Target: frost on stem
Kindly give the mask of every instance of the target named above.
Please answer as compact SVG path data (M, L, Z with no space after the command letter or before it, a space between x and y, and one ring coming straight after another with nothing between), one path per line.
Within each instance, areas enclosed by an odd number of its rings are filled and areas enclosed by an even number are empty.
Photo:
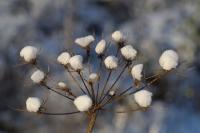
M33 82L38 84L44 81L45 77L45 73L42 71L38 69L39 70L34 71L32 75L31 74L31 79Z
M35 97L29 97L26 101L26 108L28 112L38 112L41 106L41 100L39 98Z
M105 58L107 59L104 60L104 63L107 69L113 69L117 68L118 64L118 60L117 57L113 56L109 56Z
M119 43L123 42L125 38L123 34L121 33L123 32L117 31L116 31L112 33L112 38L115 42Z
M104 40L102 40L96 45L95 52L99 55L103 54L104 50L105 52L106 45L106 41Z
M78 38L76 39L75 42L77 44L83 48L86 48L95 40L93 36L91 35L89 35L84 37Z
M37 48L32 46L25 46L20 52L20 57L24 59L25 62L30 63L34 62L36 60L38 52Z
M83 60L83 57L80 55L76 55L72 57L71 57L69 61L70 65L72 68L73 69L76 71L78 71L82 69L83 67L83 62L82 64Z
M159 62L160 65L163 69L168 71L172 69L177 67L178 63L178 59L179 59L178 55L175 51L171 50L167 50L165 51L164 51L160 57Z
M60 54L57 58L58 63L59 63L63 65L67 65L68 64L71 57L69 53L68 52L64 52Z
M137 52L131 45L127 45L121 48L121 53L123 57L127 60L131 61L134 60L137 54Z
M139 81L141 81L142 76L143 64L136 64L138 65L134 65L132 68L131 73L133 78Z
M140 91L139 91L134 94L134 98L137 104L142 107L147 107L151 105L152 99L152 93L146 90L142 90Z
M92 107L92 99L90 97L86 95L81 95L83 96L79 96L74 100L74 104L78 110L82 112L87 111Z

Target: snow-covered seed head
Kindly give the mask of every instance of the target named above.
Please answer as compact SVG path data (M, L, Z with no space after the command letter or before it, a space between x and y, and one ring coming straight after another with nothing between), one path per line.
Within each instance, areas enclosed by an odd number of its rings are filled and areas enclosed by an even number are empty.
M37 48L36 48L32 46L25 46L20 52L20 57L22 57L23 58L25 62L30 63L36 60L38 52Z
M105 58L107 59L104 60L104 63L107 69L113 69L117 68L118 64L118 60L117 57L113 56L109 56Z
M152 99L152 93L146 90L142 90L140 91L139 91L134 94L134 98L137 104L142 107L147 107L151 105Z
M116 95L115 94L115 92L116 91L113 90L109 91L109 95L112 96Z
M106 46L106 41L104 40L102 40L96 45L95 52L100 55L101 53L102 55L105 50Z
M26 108L28 112L38 112L41 106L41 100L39 98L35 97L29 97L26 101Z
M138 65L134 65L132 68L131 73L133 78L139 81L141 81L142 76L143 64L136 64Z
M78 110L82 112L87 111L92 107L92 99L90 97L86 95L81 95L83 96L79 96L74 100L74 104Z
M122 48L121 49L121 53L123 57L127 60L131 61L131 60L135 59L136 55L137 55L137 51L130 45L127 45Z
M72 68L73 69L76 71L78 71L82 69L83 67L83 62L82 64L83 60L83 57L80 55L76 55L72 57L71 57L69 61L70 65Z
M80 46L84 48L86 48L95 40L93 36L91 35L89 35L84 37L78 38L76 39L75 42L76 43Z
M163 52L159 60L159 63L160 65L163 69L168 71L172 69L177 67L178 63L178 59L179 59L178 55L175 51L171 50L167 50Z
M58 87L62 89L64 89L68 86L63 82L58 82Z
M71 57L69 53L68 52L64 52L60 54L57 58L58 63L59 63L63 65L67 65L68 64Z
M99 75L96 73L91 73L89 76L89 82L94 83L99 80Z
M124 41L124 37L122 33L123 32L117 31L116 31L112 33L112 38L115 42L119 43Z
M38 84L45 80L45 73L42 71L38 69L39 70L34 71L32 75L31 74L31 79L33 82Z

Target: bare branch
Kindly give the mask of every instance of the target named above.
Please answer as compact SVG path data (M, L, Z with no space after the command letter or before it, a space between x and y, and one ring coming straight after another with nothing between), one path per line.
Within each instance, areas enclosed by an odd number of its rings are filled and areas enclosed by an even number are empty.
M47 85L45 84L41 84L42 87L43 85L46 89L56 93L59 95L60 95L72 101L74 100L74 99L67 96L53 89Z

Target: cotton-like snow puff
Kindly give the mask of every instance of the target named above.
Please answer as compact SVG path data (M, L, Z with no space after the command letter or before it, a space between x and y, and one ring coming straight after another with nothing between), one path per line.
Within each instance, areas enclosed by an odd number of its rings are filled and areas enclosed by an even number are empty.
M41 106L41 100L39 98L35 97L29 97L26 101L26 108L28 112L38 112Z
M112 96L116 95L115 94L115 92L116 91L113 90L109 91L109 95Z
M37 48L32 46L25 46L20 52L20 57L24 59L25 62L30 63L36 60L38 52Z
M99 80L99 75L96 73L91 73L89 76L89 81L92 83L94 83Z
M57 58L58 63L59 63L63 65L67 65L68 64L71 57L69 53L68 52L64 52L60 54Z
M84 37L78 38L76 39L75 42L77 44L83 48L86 48L95 40L93 36L91 35L89 35Z
M134 94L134 98L137 104L142 107L147 107L151 105L152 99L152 93L146 90L142 90L140 91L139 91Z
M104 61L104 63L107 69L113 69L117 68L118 64L118 59L114 56L110 56L106 57L106 59Z
M83 60L83 57L80 55L76 55L72 57L71 57L69 61L70 65L72 68L73 69L76 71L80 71L83 67L83 62L82 64Z
M141 81L142 76L143 64L136 64L138 65L134 65L132 68L131 73L133 78L139 81Z
M177 53L175 51L171 50L167 50L163 52L159 60L159 63L160 65L163 69L168 71L172 69L177 67L179 58Z
M33 82L38 84L42 82L43 80L44 82L45 77L45 73L44 72L40 70L36 70L36 72L35 70L31 76L31 79Z
M87 111L92 107L92 99L90 97L86 95L81 95L83 96L79 96L74 100L74 104L78 110L82 112Z
M121 53L122 55L125 59L130 61L135 59L136 55L137 55L137 51L130 45L127 45L121 48Z
M103 54L104 50L105 52L106 45L106 41L105 40L101 40L96 46L95 51L98 55Z
M112 39L116 42L118 43L123 42L125 37L124 36L120 31L116 31L112 33Z
M58 82L58 87L62 89L66 88L68 86L63 82Z

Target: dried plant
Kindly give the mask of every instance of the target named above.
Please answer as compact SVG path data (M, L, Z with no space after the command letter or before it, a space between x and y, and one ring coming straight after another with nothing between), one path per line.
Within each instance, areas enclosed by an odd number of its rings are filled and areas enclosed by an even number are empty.
M131 111L135 111L139 109L149 108L152 100L152 94L147 88L158 80L162 77L170 72L176 68L178 64L178 56L176 52L172 50L166 50L160 57L159 61L161 68L158 73L152 76L146 78L143 73L143 64L136 64L136 57L138 53L136 49L134 49L132 45L128 45L124 36L120 31L117 31L112 34L112 40L116 43L117 51L113 55L109 55L108 51L110 43L108 43L104 40L99 41L94 49L97 56L92 56L92 49L91 45L95 40L92 35L76 39L75 43L82 47L87 52L83 59L83 55L73 55L66 51L60 54L57 59L58 63L64 67L64 68L69 74L73 81L72 83L66 83L62 81L58 82L57 86L53 88L48 85L48 73L43 72L38 65L37 56L38 58L38 51L36 47L30 46L26 46L21 50L20 55L25 63L30 64L37 69L32 75L31 79L34 83L39 85L73 102L77 110L72 112L57 113L47 112L45 108L45 102L36 97L29 97L26 102L26 110L30 112L47 115L70 115L80 113L86 114L89 120L86 133L91 133L95 124L96 119L100 111L108 111L107 106L119 100L133 95L138 108L131 110L126 110L115 112L118 113L125 113ZM122 83L119 82L122 75L127 76L132 74L132 83L126 88L123 87ZM95 73L91 68L92 63L90 61L91 57L96 57L96 62L100 63L94 66L99 67ZM80 90L81 95L76 95L73 88L69 88L67 84L75 84ZM89 69L89 74L85 75L87 74L83 71L88 71ZM112 75L116 76L113 82Z

